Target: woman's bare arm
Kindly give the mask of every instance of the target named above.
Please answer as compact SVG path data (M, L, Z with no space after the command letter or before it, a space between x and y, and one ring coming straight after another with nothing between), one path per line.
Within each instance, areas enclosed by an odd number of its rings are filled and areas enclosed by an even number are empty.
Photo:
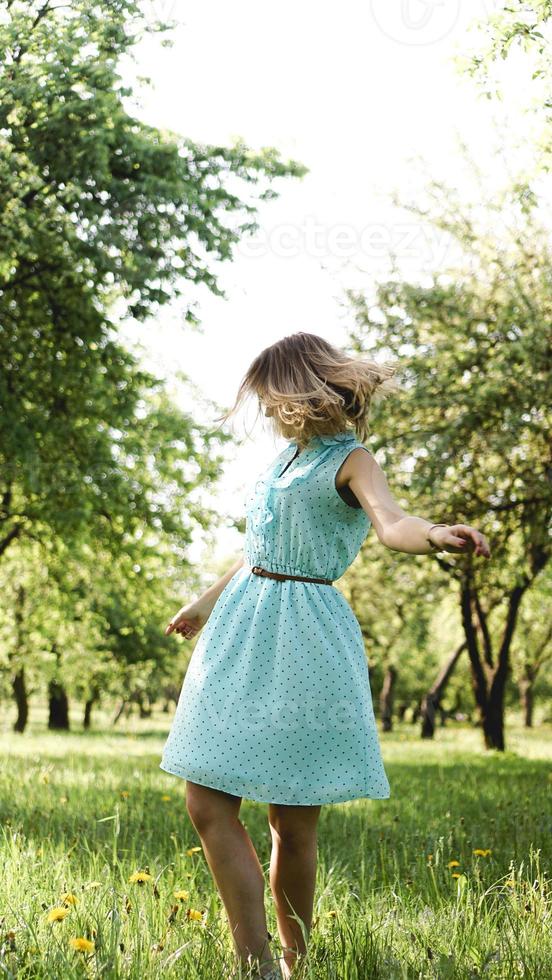
M189 638L193 637L205 624L217 600L225 587L233 576L245 562L243 554L220 578L196 599L182 607L170 622L165 630L165 636L175 631Z
M359 447L350 454L339 471L339 486L347 483L371 521L379 540L391 550L414 554L427 554L435 551L426 538L429 528L440 519L430 520L406 514L391 494L384 472L369 451ZM474 527L461 523L432 528L431 538L439 550L458 553L473 551L477 555L490 558L490 548L485 536Z

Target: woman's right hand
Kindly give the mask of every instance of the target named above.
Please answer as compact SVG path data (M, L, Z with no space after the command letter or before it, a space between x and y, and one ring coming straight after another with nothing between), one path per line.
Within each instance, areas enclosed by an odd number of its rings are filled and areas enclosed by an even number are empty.
M200 631L207 621L208 617L208 613L196 602L192 602L182 607L172 619L165 630L165 635L169 635L173 632L178 632L187 639L191 639Z

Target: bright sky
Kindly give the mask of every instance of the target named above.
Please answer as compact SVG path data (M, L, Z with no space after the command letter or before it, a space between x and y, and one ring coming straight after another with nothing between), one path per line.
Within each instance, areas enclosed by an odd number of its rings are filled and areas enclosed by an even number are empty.
M343 345L352 318L343 304L343 290L352 285L369 291L371 283L385 272L389 252L395 249L406 275L419 277L427 267L443 267L447 260L446 244L388 202L393 190L415 197L423 182L412 158L424 158L431 173L467 188L467 177L457 149L460 136L483 169L500 177L507 162L493 159L493 118L511 130L521 92L515 61L508 62L505 82L508 98L502 105L479 98L474 83L459 74L452 60L455 53L467 53L477 41L470 24L498 6L490 0L344 0L339 4L309 0L281 0L277 6L245 0L230 4L221 0L143 0L147 16L164 15L178 19L173 48L161 47L161 36L148 37L135 52L136 63L125 65L124 79L151 76L154 85L142 88L135 112L152 125L167 128L200 142L228 143L237 135L255 150L267 144L304 163L311 172L301 181L280 181L281 198L262 205L259 234L239 246L234 262L220 266L220 281L227 293L226 301L201 292L202 333L195 332L184 322L178 302L142 327L124 328L128 343L140 342L147 365L169 379L181 370L222 409L231 404L244 371L260 350L288 334L304 329ZM228 463L217 501L221 512L241 517L247 489L257 474L285 444L258 429ZM219 556L231 555L241 547L242 537L229 529L220 534ZM212 422L204 407L196 407L180 384L175 398L204 422ZM199 539L189 555L198 561L204 550ZM232 431L243 437L243 426L238 421Z

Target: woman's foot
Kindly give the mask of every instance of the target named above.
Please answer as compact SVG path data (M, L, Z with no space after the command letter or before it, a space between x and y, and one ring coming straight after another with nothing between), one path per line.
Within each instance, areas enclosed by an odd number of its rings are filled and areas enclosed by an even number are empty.
M282 974L278 965L272 968L267 972L255 974L255 980L274 980L282 980Z
M255 961L255 966L250 959L247 966L242 960L240 972L240 965L236 966L235 971L232 975L232 980L237 980L237 978L242 976L248 980L281 980L290 975L282 972L281 965L283 961L278 957L272 957L270 948L268 943L273 937L268 933L268 939L263 957L260 962L258 957ZM248 972L253 966L254 972L250 973Z
M286 975L282 973L279 965L272 965L272 966L265 964L262 969L265 972L256 972L253 974L248 974L246 970L241 973L238 971L228 975L228 980L237 980L238 977L248 978L248 980L281 980Z

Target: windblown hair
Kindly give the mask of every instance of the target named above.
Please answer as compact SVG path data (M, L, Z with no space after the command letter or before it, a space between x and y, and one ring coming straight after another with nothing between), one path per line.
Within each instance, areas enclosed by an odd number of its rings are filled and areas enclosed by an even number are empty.
M237 412L245 399L250 396L257 396L259 413L265 408L272 410L271 419L277 433L287 439L294 439L302 450L315 435L333 435L346 431L354 432L360 441L364 441L368 433L368 419L371 403L402 389L393 378L397 368L389 363L381 365L361 357L350 356L317 335L300 332L288 336L263 350L252 362L240 384L234 404L228 412L217 421L224 422Z

